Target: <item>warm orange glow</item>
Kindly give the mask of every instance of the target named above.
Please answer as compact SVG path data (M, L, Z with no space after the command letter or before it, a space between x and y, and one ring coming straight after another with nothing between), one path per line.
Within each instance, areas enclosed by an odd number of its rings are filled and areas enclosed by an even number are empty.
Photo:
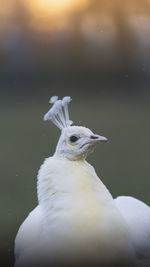
M50 12L57 12L64 11L64 10L69 8L75 5L78 1L70 0L35 0L37 1L32 1L36 7L42 10L43 12L47 10L48 8Z
M60 30L66 28L67 23L69 15L72 11L76 11L81 10L86 7L86 6L89 2L89 0L37 0L22 0L27 7L31 15L30 26L36 30L44 32L49 32L52 30Z
M52 0L30 0L29 2L28 0L28 5L36 12L54 14L61 13L73 10L77 8L81 8L85 6L85 4L89 1L87 0Z

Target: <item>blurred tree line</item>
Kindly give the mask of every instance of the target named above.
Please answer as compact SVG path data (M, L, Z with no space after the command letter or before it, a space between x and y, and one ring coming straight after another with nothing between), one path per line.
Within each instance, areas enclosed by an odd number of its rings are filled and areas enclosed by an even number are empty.
M2 0L0 8L0 71L1 81L11 81L12 77L17 81L38 80L36 81L62 78L71 79L75 77L77 79L93 78L97 80L110 77L122 77L126 79L132 77L136 79L139 77L149 78L150 74L150 4L149 0L87 0L78 2L74 7L74 1L72 0L71 8L66 8L59 6L54 9L49 0L49 5L46 5L46 1L36 0L16 0Z

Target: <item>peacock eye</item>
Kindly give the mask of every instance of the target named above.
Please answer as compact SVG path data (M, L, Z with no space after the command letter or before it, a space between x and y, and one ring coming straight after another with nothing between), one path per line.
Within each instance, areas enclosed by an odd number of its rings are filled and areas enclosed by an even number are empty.
M69 138L71 142L76 142L79 138L77 136L73 135Z

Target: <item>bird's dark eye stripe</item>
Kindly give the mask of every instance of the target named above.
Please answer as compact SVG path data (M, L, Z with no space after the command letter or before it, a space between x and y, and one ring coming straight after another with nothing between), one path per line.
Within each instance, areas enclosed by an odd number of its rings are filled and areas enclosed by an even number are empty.
M70 141L72 142L76 142L79 138L77 136L73 135L70 137Z

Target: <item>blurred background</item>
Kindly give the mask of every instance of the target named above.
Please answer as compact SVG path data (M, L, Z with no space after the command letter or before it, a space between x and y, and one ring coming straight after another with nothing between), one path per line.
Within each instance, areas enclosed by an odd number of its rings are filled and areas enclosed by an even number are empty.
M3 260L3 266L13 266L13 260L14 238L20 225L27 215L37 205L36 186L36 179L38 170L44 159L53 154L60 134L59 130L49 122L43 122L43 116L51 106L47 103L51 95L56 95L62 96L69 95L74 99L70 106L70 118L78 125L87 126L95 132L108 137L110 143L103 145L99 145L94 152L87 160L94 165L97 172L114 197L118 195L131 195L140 199L150 205L150 126L149 122L150 112L150 0L11 0L0 0L0 69L1 129L1 218L0 223L2 235L0 246L1 253Z

